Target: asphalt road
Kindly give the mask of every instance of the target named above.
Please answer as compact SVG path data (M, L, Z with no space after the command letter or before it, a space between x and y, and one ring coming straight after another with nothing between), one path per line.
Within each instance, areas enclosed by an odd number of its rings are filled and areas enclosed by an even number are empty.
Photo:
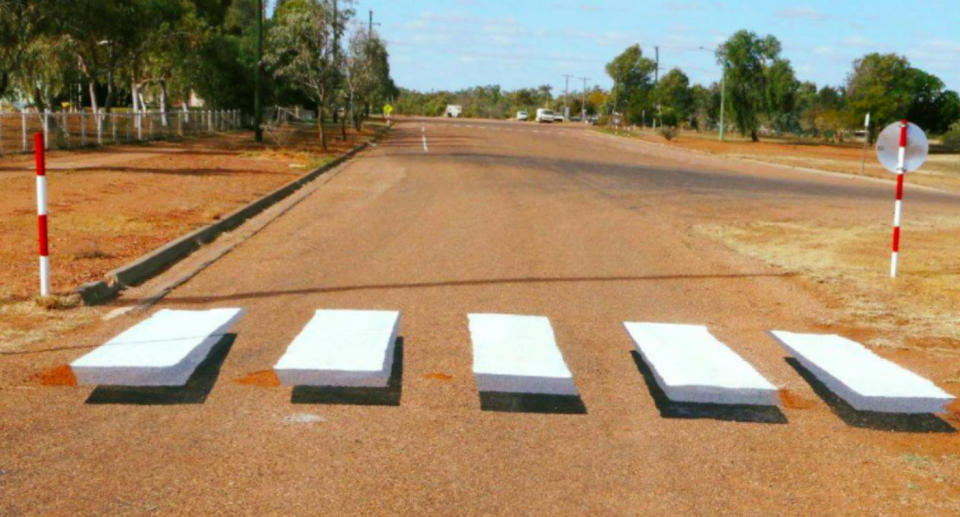
M29 384L28 376L81 355L77 349L0 358L0 515L39 514L580 515L956 515L960 510L960 480L938 482L913 472L909 454L960 456L960 441L951 430L944 420L881 421L860 418L814 390L765 331L771 329L823 331L833 309L799 277L729 250L691 230L696 224L812 218L826 222L887 220L893 207L890 184L714 160L573 128L519 123L404 119L379 145L332 173L328 181L295 207L165 298L158 308L243 307L247 312L188 394L135 399L166 404L117 404L126 394ZM402 311L402 370L398 389L350 405L298 398L287 388L241 384L236 381L270 368L317 308L395 309ZM732 411L670 405L653 390L621 324L624 320L702 323L791 397L781 412ZM471 351L466 316L469 311L548 315L587 413L555 414L533 405L523 412L482 411L471 369ZM956 196L916 189L907 193L910 213L960 212ZM51 344L95 346L141 317L120 317ZM918 357L912 368L935 368Z

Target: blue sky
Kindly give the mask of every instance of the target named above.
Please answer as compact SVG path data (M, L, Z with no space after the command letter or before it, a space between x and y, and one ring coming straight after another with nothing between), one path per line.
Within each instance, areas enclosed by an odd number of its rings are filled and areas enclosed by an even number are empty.
M366 25L368 9L374 11L375 28L387 39L393 77L398 85L421 90L454 89L483 84L500 84L504 89L551 84L556 95L564 90L564 74L590 78L587 84L611 85L603 65L630 44L639 43L647 56L653 57L655 45L660 47L661 74L678 66L696 83L708 83L719 79L719 69L712 54L698 49L702 46L711 49L741 28L778 37L800 80L812 80L820 86L842 84L855 58L872 51L893 52L907 56L913 65L939 76L950 89L960 90L960 0L814 0L810 1L680 0L614 0L589 2L582 0L447 0L356 0L357 22ZM570 79L570 91L581 89L582 80Z

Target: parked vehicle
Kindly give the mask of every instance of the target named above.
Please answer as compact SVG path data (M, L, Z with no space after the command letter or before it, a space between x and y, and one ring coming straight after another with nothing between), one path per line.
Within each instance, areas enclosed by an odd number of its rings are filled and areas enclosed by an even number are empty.
M564 117L562 113L557 113L555 112L553 116L553 122L556 122L561 123L565 121Z
M521 121L527 121L528 119L528 115L527 111L523 110L519 110L516 114L516 120Z
M536 113L535 121L539 123L549 123L553 122L554 118L554 113L551 109L539 108Z

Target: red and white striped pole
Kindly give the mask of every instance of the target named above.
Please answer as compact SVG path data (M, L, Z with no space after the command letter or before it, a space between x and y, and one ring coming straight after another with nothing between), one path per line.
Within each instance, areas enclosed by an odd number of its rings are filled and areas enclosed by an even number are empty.
M905 154L907 142L907 121L901 119L897 167L897 184L894 217L893 240L891 260L890 278L896 278L898 267L898 258L900 234L900 229L902 213L902 200L905 170Z
M45 172L44 133L35 133L34 142L36 165L36 178L39 248L40 296L50 296L50 273L48 251L47 201L47 190Z

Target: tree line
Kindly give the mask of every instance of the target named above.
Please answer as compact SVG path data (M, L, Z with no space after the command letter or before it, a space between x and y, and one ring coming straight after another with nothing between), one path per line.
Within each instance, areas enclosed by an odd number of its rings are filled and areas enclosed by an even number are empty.
M440 116L448 103L463 106L463 116L502 118L512 117L518 109L531 111L541 107L559 110L566 105L575 116L583 109L590 115L600 115L602 121L615 112L625 124L646 125L654 124L699 130L718 129L722 102L725 116L724 124L755 140L763 134L788 133L842 140L849 131L861 128L866 114L871 113L870 140L887 124L904 117L923 127L926 131L960 140L960 98L936 76L911 65L907 58L893 54L869 53L854 61L844 84L820 86L797 78L790 61L781 56L781 43L772 34L763 37L743 29L713 50L724 80L707 85L692 84L682 69L673 68L655 80L657 63L645 55L639 45L631 45L607 63L605 69L614 84L607 92L596 85L583 96L579 93L553 96L550 85L506 91L497 85L481 86L455 91L420 92L402 88L396 104L399 113Z
M960 97L934 75L912 66L906 57L891 54L869 53L855 60L844 85L818 87L812 82L798 80L789 61L781 56L781 44L774 35L761 36L743 29L733 35L713 52L723 73L723 84L690 86L687 76L678 68L671 69L656 85L652 79L656 63L643 55L639 45L631 46L611 61L606 68L613 81L613 110L623 113L629 122L638 123L655 118L663 124L694 128L717 127L722 86L727 119L741 134L757 141L761 132L828 136L840 140L846 130L860 127L867 113L871 115L870 140L883 126L904 117L935 134L944 133L960 119Z
M258 59L258 0L0 0L0 98L41 110L53 108L65 102L109 111L120 106L140 110L152 105L165 112L172 104L184 105L194 94L212 108L237 108L253 113L257 66L262 67L261 100L266 104L309 104L318 107L319 119L337 116L339 107L358 106L351 114L355 125L370 113L370 106L398 95L390 74L386 44L376 33L356 24L348 31L354 13L350 0L325 0L279 0L273 17L264 20L264 59Z

